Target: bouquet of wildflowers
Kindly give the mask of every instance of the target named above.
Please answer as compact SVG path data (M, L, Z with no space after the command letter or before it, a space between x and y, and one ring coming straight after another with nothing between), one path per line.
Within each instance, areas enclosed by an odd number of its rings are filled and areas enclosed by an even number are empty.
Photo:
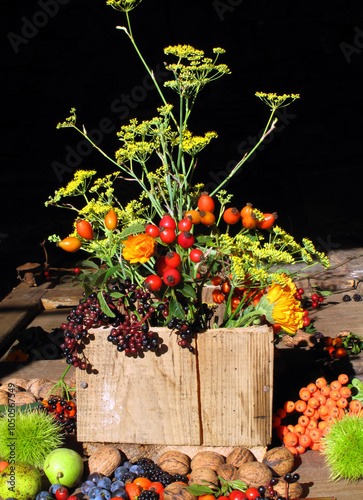
M57 190L45 204L63 207L76 212L73 231L65 239L55 235L49 238L66 251L85 251L89 257L81 262L82 272L77 276L84 288L85 301L89 304L94 300L100 313L87 318L88 326L108 321L115 325L125 324L140 330L145 337L152 326L168 326L184 336L181 345L191 347L185 337L207 327L238 327L264 322L282 327L284 332L294 334L303 324L303 311L296 297L297 292L293 280L305 270L294 273L294 264L303 262L308 267L316 263L329 267L328 257L316 249L310 240L304 238L301 244L276 224L277 213L264 213L249 203L232 202L232 196L224 189L225 185L238 171L275 127L277 109L293 102L299 95L256 92L256 96L268 106L270 111L264 131L259 141L236 165L226 179L211 193L205 193L203 184L193 184L198 155L218 134L210 130L202 136L194 135L189 128L189 120L199 94L206 85L230 73L229 67L219 61L224 52L223 48L214 48L212 57L189 45L168 46L163 52L172 60L166 66L171 76L162 89L144 60L132 34L129 12L142 0L107 0L107 4L126 14L127 27L117 27L125 32L151 77L160 96L161 103L154 117L143 121L133 118L118 131L120 146L113 157L106 154L88 136L86 130L77 126L75 108L59 127L73 127L109 160L113 172L99 179L96 171L78 170L68 185ZM124 204L120 200L124 184L131 180L140 186L140 196ZM222 302L225 307L217 325L212 321L214 307ZM212 286L212 300L206 303L204 291ZM168 101L173 96L177 97L175 106Z

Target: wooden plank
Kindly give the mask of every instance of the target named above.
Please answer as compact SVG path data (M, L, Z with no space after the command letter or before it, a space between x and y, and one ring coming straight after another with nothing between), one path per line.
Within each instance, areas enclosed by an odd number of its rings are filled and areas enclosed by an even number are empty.
M303 498L320 497L332 497L341 500L363 499L363 481L351 482L346 480L330 481L330 470L325 463L324 457L320 452L309 450L300 456L301 462L297 470L300 476L299 482L303 485Z
M78 438L85 442L105 442L137 444L227 446L265 446L271 442L271 419L273 387L273 330L265 326L232 331L225 329L208 331L197 336L196 356L177 346L176 337L166 328L157 329L164 341L166 349L161 355L146 353L144 357L127 357L106 340L110 329L94 329L91 334L96 338L87 346L85 353L93 368L94 373L77 372Z
M342 300L344 295L348 294L352 298L355 292L354 289L353 291L334 294L326 298L324 305L308 314L314 322L317 331L321 331L324 335L334 337L341 331L348 330L358 335L363 336L363 301L357 302L353 300L346 302Z
M64 359L54 359L52 360L39 360L29 363L5 362L0 363L0 369L1 375L0 380L0 384L4 384L11 377L22 378L27 379L40 378L55 381L53 382L57 383L67 367ZM74 387L76 368L71 367L65 378L66 383Z
M81 300L83 289L80 287L69 287L65 288L59 287L54 288L56 289L49 290L43 295L41 299L43 307L47 310L51 310L64 307L76 307L79 303L80 298Z
M86 442L140 443L145 444L201 444L197 392L197 380L195 356L178 347L175 335L171 336L167 328L157 329L164 341L163 353L159 355L147 351L143 357L127 357L106 340L110 329L97 329L89 331L94 338L87 347L85 354L93 368L94 374L77 370L78 440ZM87 383L87 388L82 388L83 383Z
M24 283L20 283L10 294L1 301L0 306L0 358L7 351L14 341L16 335L22 328L26 327L33 318L38 314L41 309L41 304L40 300L46 291L47 287L52 285L46 282L38 287L29 287Z
M206 334L202 333L197 336L198 354L198 362L200 382L201 414L203 435L203 445L211 446L219 444L223 435L223 445L238 446L253 446L266 445L271 442L271 433L273 385L273 330L266 326L245 328L209 330Z

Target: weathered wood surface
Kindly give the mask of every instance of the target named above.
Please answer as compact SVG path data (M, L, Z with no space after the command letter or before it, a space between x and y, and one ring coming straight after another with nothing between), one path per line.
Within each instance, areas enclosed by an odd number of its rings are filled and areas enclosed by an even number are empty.
M65 287L56 287L55 289L49 290L44 294L41 298L42 305L45 310L50 310L67 307L72 307L77 306L82 296L82 288L78 286L79 287L71 287L67 286Z
M95 339L88 345L85 353L96 373L77 372L78 438L84 442L103 442L171 445L246 446L268 445L271 441L271 427L273 380L273 330L265 326L236 329L210 330L197 336L195 356L177 346L176 337L166 328L158 329L167 349L160 355L146 353L144 357L127 357L106 340L109 330L92 329Z
M41 310L41 304L40 300L50 283L45 283L37 287L28 287L25 283L21 282L14 290L0 302L0 358L7 351L14 341L20 329L25 328L31 321Z

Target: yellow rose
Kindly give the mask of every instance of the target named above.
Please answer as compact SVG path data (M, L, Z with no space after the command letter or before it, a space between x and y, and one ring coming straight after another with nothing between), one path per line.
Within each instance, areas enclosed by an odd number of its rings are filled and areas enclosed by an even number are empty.
M124 259L129 261L131 264L140 263L145 263L153 256L156 244L156 241L150 236L146 234L139 234L135 236L130 235L127 240L123 241L124 246L122 254Z

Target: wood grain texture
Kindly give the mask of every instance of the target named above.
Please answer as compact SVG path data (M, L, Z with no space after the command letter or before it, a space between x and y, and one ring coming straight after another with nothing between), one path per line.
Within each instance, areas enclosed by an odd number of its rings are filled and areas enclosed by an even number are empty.
M127 357L106 340L110 329L96 329L89 333L95 336L84 352L96 373L77 372L78 440L85 442L97 442L170 445L234 446L239 445L264 446L270 443L273 382L273 334L271 329L265 326L253 328L233 330L210 330L197 336L196 356L182 349L177 345L176 338L167 328L156 329L164 340L165 352L158 356L148 351L143 358Z
M195 358L192 354L181 349L177 344L175 335L170 336L170 329L157 329L164 340L165 353L156 356L153 352L146 352L144 357L128 357L123 353L117 352L116 347L105 340L110 330L104 329L97 329L90 332L96 338L87 346L86 355L98 374L89 374L77 371L78 439L82 441L98 441L153 444L201 444L197 391L197 379ZM80 388L82 381L89 386L85 389Z
M243 328L212 330L198 335L198 362L200 382L201 415L204 445L253 446L266 445L271 442L271 434L273 383L273 334L270 328L265 326Z
M16 335L20 330L28 325L31 321L41 310L41 304L40 300L46 291L48 284L44 284L38 287L29 287L24 283L20 283L10 294L1 301L0 306L0 359L10 347L16 338Z
M65 307L74 307L78 305L79 301L82 297L82 293L83 291L82 287L78 286L77 287L61 288L61 287L49 290L43 295L41 299L42 305L45 310L51 310L60 308Z

